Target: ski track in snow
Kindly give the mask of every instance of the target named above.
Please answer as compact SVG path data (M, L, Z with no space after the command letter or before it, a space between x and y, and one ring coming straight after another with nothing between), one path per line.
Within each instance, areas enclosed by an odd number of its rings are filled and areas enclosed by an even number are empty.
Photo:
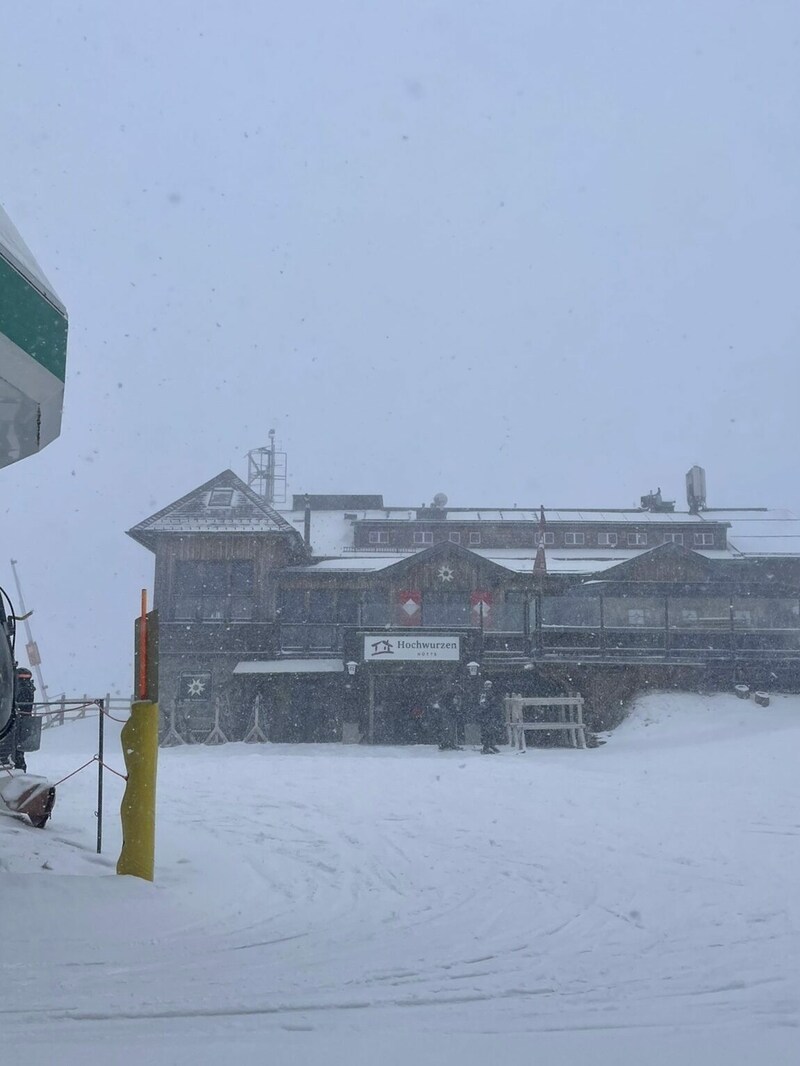
M728 696L653 695L646 698L603 748L586 752L549 749L489 759L465 750L277 746L169 749L160 754L157 884L112 875L119 846L118 807L122 784L108 775L104 856L93 855L95 778L89 770L61 786L53 821L43 833L8 818L0 819L0 885L13 918L3 934L0 1025L6 1038L42 1052L77 1041L166 1039L191 1021L192 1033L229 1039L279 1030L343 1035L395 1034L531 1036L564 1031L764 1032L800 1027L799 781L795 753L800 735L800 697L777 697L766 711ZM92 754L94 723L82 722L46 732L34 769L57 779Z

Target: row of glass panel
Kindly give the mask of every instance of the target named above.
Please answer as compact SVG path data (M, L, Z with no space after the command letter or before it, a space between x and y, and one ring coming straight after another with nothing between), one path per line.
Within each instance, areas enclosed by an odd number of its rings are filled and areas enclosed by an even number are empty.
M800 600L792 598L742 597L668 597L544 597L541 601L541 626L546 628L664 628L668 623L671 628L700 629L734 628L739 629L800 629ZM351 591L335 593L327 590L292 591L283 598L280 616L282 621L377 626L409 624L409 618L383 591L369 590L359 607L358 594ZM507 592L503 602L493 602L481 617L476 615L467 593L423 592L418 620L420 625L434 627L464 627L483 623L483 629L496 632L517 633L524 631L526 609L530 629L536 625L536 601L527 602L524 592Z
M541 622L543 627L566 628L632 628L664 628L668 623L670 628L685 629L728 629L732 627L738 630L785 629L800 629L800 600L792 598L742 597L681 597L658 598L632 597L572 597L546 597L541 602Z
M598 629L631 628L669 628L755 630L800 628L800 601L794 598L738 597L682 597L601 597L564 596L542 598L540 623L543 628ZM378 626L409 624L412 620L426 627L462 627L482 625L486 631L502 633L524 633L526 620L532 630L536 624L536 602L521 591L508 591L500 600L497 592L481 618L472 604L468 593L432 590L422 593L419 613L410 617L396 601L396 594L378 590L289 589L282 592L278 617L281 622L323 625ZM254 618L253 569L249 560L215 563L179 563L176 571L175 620L219 620L246 621Z

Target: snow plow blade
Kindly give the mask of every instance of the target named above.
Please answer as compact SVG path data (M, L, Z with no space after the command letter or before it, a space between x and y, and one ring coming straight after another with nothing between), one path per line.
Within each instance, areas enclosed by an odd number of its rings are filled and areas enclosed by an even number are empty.
M47 779L23 773L15 773L5 777L0 777L0 812L27 816L35 827L43 829L52 812L55 801L55 788Z

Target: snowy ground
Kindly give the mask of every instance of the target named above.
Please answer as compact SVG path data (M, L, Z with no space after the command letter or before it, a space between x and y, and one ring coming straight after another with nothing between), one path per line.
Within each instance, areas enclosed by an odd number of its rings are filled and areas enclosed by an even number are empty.
M44 832L0 818L0 898L2 902L0 1031L6 1045L25 1052L26 1063L218 1063L228 1056L253 1063L534 1063L655 1066L692 1063L777 1065L800 1062L800 774L800 697L777 697L767 711L727 696L652 695L597 751L541 750L492 757L419 748L355 748L335 746L192 747L161 752L156 885L112 876L119 845L118 806L122 783L107 779L106 853L94 855L95 780L91 769L61 786L53 821ZM96 722L80 722L49 731L31 769L57 779L92 755ZM109 759L121 765L112 736Z

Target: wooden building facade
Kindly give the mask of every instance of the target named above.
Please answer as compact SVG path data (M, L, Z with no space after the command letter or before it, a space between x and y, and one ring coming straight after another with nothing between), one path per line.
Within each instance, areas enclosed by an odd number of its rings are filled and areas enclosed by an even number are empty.
M129 530L132 537L155 553L155 603L160 619L160 705L179 737L200 742L217 727L226 738L265 737L275 741L362 739L390 743L433 740L436 728L431 706L448 689L459 692L467 724L474 719L480 683L489 677L504 691L532 695L583 692L593 726L606 723L621 695L643 685L726 686L741 681L769 688L795 688L800 680L800 552L743 551L729 542L732 516L652 510L591 512L384 508L382 496L297 497L291 512L278 512L229 470Z

